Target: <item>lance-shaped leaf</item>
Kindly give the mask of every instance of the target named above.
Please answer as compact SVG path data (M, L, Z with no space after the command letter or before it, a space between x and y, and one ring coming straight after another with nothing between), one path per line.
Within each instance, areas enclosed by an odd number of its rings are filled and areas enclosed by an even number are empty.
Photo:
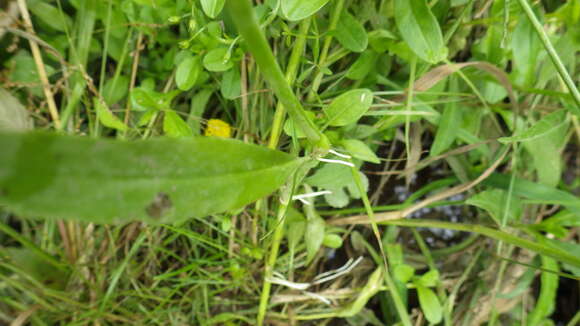
M394 12L396 24L403 39L418 57L432 64L436 64L446 58L448 51L444 44L441 29L435 17L424 0L394 0L395 10Z
M49 218L65 218L106 223L136 220L167 223L179 221L191 217L199 217L241 207L270 193L279 187L302 161L284 153L233 140L207 137L180 139L162 138L133 142L43 133L0 133L0 204L17 214Z

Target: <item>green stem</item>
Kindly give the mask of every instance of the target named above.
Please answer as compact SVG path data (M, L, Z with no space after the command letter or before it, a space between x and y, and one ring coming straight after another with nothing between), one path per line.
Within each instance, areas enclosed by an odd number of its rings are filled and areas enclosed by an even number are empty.
M328 34L325 38L322 51L318 63L318 72L313 81L311 89L308 96L308 101L312 102L317 95L318 90L321 83L324 75L322 69L327 63L327 58L330 47L332 40L332 34ZM331 15L328 31L336 29L344 4L344 0L338 0Z
M267 280L272 277L280 246L284 233L284 225L285 227L284 219L288 205L281 204L278 209L277 224L273 237L272 244L267 262L266 263L263 283L258 310L257 323L258 326L262 326L265 318L271 289L271 282Z
M577 257L567 252L534 242L508 233L506 232L475 224L466 224L446 222L432 220L412 219L400 219L381 222L385 224L402 226L407 227L417 227L438 228L455 230L476 233L526 249L533 251L540 254L549 256L556 259L569 264L580 267L580 257Z
M300 27L299 34L295 42L288 64L286 72L286 80L291 86L295 81L300 61L304 51L307 35L311 22L311 18L307 18L301 22ZM269 148L275 149L277 146L286 115L286 110L281 101L277 103L276 111L274 116L273 125L268 145Z
M390 289L389 293L392 298L398 314L401 321L404 326L411 326L412 324L406 307L389 272L385 251L381 239L377 223L375 219L373 210L361 180L358 169L353 166L351 170L356 184L359 191L371 223L372 229L378 243L382 258L384 267L384 278L386 286Z
M247 45L263 75L278 98L287 110L292 119L305 134L308 140L314 145L320 142L324 137L313 122L306 114L300 102L292 90L283 74L281 69L277 62L259 25L251 4L249 0L228 0L227 5L227 9L239 32L243 37Z
M518 0L522 8L530 21L548 53L560 76L563 80L571 94L577 106L574 110L574 114L580 116L580 93L575 85L573 80L569 74L555 49L551 43L548 36L543 27L535 15L532 9L526 0Z

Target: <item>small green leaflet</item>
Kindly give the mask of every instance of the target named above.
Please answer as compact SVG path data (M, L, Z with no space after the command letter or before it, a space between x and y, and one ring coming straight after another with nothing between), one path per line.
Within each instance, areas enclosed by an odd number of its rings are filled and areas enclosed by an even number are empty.
M328 125L333 126L344 126L356 122L363 114L367 112L371 105L373 100L373 95L371 91L367 89L355 89L343 93L332 101L329 106L324 109L328 121Z
M374 152L363 142L359 140L355 139L346 139L341 141L341 145L354 157L372 163L379 164L380 160Z
M444 44L441 29L435 17L429 8L426 0L394 0L394 8L395 22L403 39L418 57L432 64L436 64L446 58L448 51Z
M566 118L566 110L563 109L549 114L544 117L534 125L520 133L511 137L503 137L498 139L501 143L518 142L523 142L528 141L539 138L557 130L567 124L568 122Z
M130 142L124 141L32 132L28 133L0 133L0 147L4 153L0 157L0 205L17 214L34 217L74 219L102 223L125 222L135 220L168 223L182 221L191 217L201 217L241 207L271 193L281 186L302 161L284 153L230 139L208 137L184 138L161 138Z
M435 293L430 289L421 285L416 284L419 300L420 305L423 312L426 318L430 323L435 324L439 323L442 319L442 314L443 310L439 301Z
M291 21L298 21L306 18L314 14L320 10L330 0L282 0L281 3L282 12L287 19Z

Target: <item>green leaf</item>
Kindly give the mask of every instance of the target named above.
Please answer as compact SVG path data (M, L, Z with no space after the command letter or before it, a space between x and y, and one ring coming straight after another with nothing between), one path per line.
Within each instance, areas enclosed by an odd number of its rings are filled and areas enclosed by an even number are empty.
M187 91L192 88L196 81L200 73L201 69L198 57L190 56L181 61L178 66L176 70L175 79L177 87L183 91Z
M229 70L233 65L232 61L231 63L229 52L227 48L218 48L210 50L204 57L203 60L203 64L205 68L209 71L216 72L221 72Z
M225 3L225 0L199 0L201 1L201 5L204 12L208 17L213 18L217 17L219 15L223 8Z
M426 273L424 274L415 282L425 287L432 287L436 286L436 285L439 280L439 272L435 269L431 269Z
M24 106L13 96L7 91L0 87L0 130L21 131L29 130L33 128L33 122Z
M356 122L365 113L369 110L373 100L373 95L371 91L367 89L355 89L343 93L332 101L329 106L324 109L328 121L328 125L333 126L344 126Z
M191 217L201 217L238 208L269 194L280 186L302 161L284 153L230 139L208 137L186 138L179 139L163 138L132 142L32 132L23 134L0 133L0 147L4 151L0 158L0 204L17 214L47 218L64 218L103 223L124 222L134 220L167 223L181 221Z
M538 64L542 48L542 44L531 22L526 16L521 16L515 29L512 35L513 69L514 83L523 87L532 87L537 82L536 75L539 69Z
M538 181L543 184L554 187L560 182L563 166L563 159L562 150L565 143L569 127L569 120L565 119L563 124L558 126L543 136L523 142L524 148L533 156L533 163L538 175Z
M235 68L229 70L223 74L222 78L221 87L221 93L223 97L227 99L232 100L239 97L241 93L240 73L237 67L233 67Z
M327 247L336 249L341 247L343 242L341 237L339 235L335 234L325 234L324 237L323 241L323 245Z
M306 218L297 210L291 206L289 206L287 214L287 229L286 236L288 240L288 246L292 252L300 242L303 239L306 227Z
M68 276L66 270L60 269L49 263L41 256L33 250L26 248L4 247L6 248L0 248L0 260L4 264L10 264L16 268L15 272L24 273L40 282L49 288L58 290L62 290L65 288ZM4 268L0 268L0 274L4 274Z
M313 217L308 220L306 230L305 237L305 241L307 252L307 263L311 262L322 245L325 233L325 222L322 218L318 217Z
M361 54L357 60L351 65L346 74L346 77L353 80L360 80L366 77L369 73L374 67L376 63L378 57L377 53L371 50L367 50Z
M364 27L351 14L347 12L343 12L340 18L340 22L334 32L334 36L343 47L351 51L356 52L363 52L367 48L368 44L368 36Z
M412 266L403 263L395 266L393 271L395 278L399 281L404 284L406 283L414 276L415 270Z
M559 275L557 274L560 270L557 262L553 258L542 256L542 266L543 270L541 274L541 286L540 293L535 306L528 316L528 325L540 325L540 322L545 318L551 315L554 311L559 280Z
M169 110L164 112L163 130L165 134L171 137L189 137L193 135L192 131L188 124L174 111Z
M341 141L341 145L354 157L359 159L373 163L379 164L380 160L374 152L363 142L359 140L353 139L348 139Z
M457 106L457 102L452 98L450 102L445 104L438 126L432 146L431 145L430 155L435 156L440 154L449 149L455 140L457 132L461 125L462 119L462 115ZM456 78L450 78L449 92L457 92L459 89Z
M60 32L65 32L68 26L69 30L72 25L72 21L70 17L56 7L50 4L46 1L38 0L28 0L28 7L32 14L38 18L44 23L54 29Z
M499 189L490 189L479 193L469 198L466 202L466 204L478 207L485 210L497 224L499 226L505 225L502 222L504 215L508 198L508 194L506 191ZM514 221L518 221L522 211L522 205L518 198L514 196L512 196L509 202L510 203L508 213L507 211L506 223Z
M553 132L555 132L560 128L568 124L566 117L566 110L562 109L549 114L544 117L539 121L535 124L529 128L511 137L502 137L497 140L503 143L516 142L524 142L536 139L547 135Z
M435 17L429 8L426 0L394 0L394 12L396 24L403 39L418 57L432 64L436 64L446 58L448 51L444 44L441 29Z
M117 78L112 78L107 80L104 85L102 94L105 101L109 106L115 104L124 98L127 94L129 87L130 80L127 76L121 75Z
M116 116L97 98L94 99L94 104L97 116L99 120L104 126L118 130L123 131L128 130L128 126Z
M286 18L290 21L296 21L304 19L314 14L320 10L330 0L285 0L281 2L282 12Z
M438 298L434 292L430 289L421 285L417 284L417 289L419 300L420 305L423 312L427 320L431 323L435 324L439 323L442 319L442 308Z

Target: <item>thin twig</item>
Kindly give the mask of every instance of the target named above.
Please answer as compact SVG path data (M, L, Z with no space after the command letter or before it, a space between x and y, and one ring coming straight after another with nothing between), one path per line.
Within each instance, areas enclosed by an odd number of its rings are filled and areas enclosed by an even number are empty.
M39 77L42 83L44 92L47 102L49 112L57 130L61 128L61 123L52 91L49 82L46 70L38 44L29 38L29 41L33 57L38 71ZM18 0L19 8L27 30L30 34L35 35L32 23L25 0Z

